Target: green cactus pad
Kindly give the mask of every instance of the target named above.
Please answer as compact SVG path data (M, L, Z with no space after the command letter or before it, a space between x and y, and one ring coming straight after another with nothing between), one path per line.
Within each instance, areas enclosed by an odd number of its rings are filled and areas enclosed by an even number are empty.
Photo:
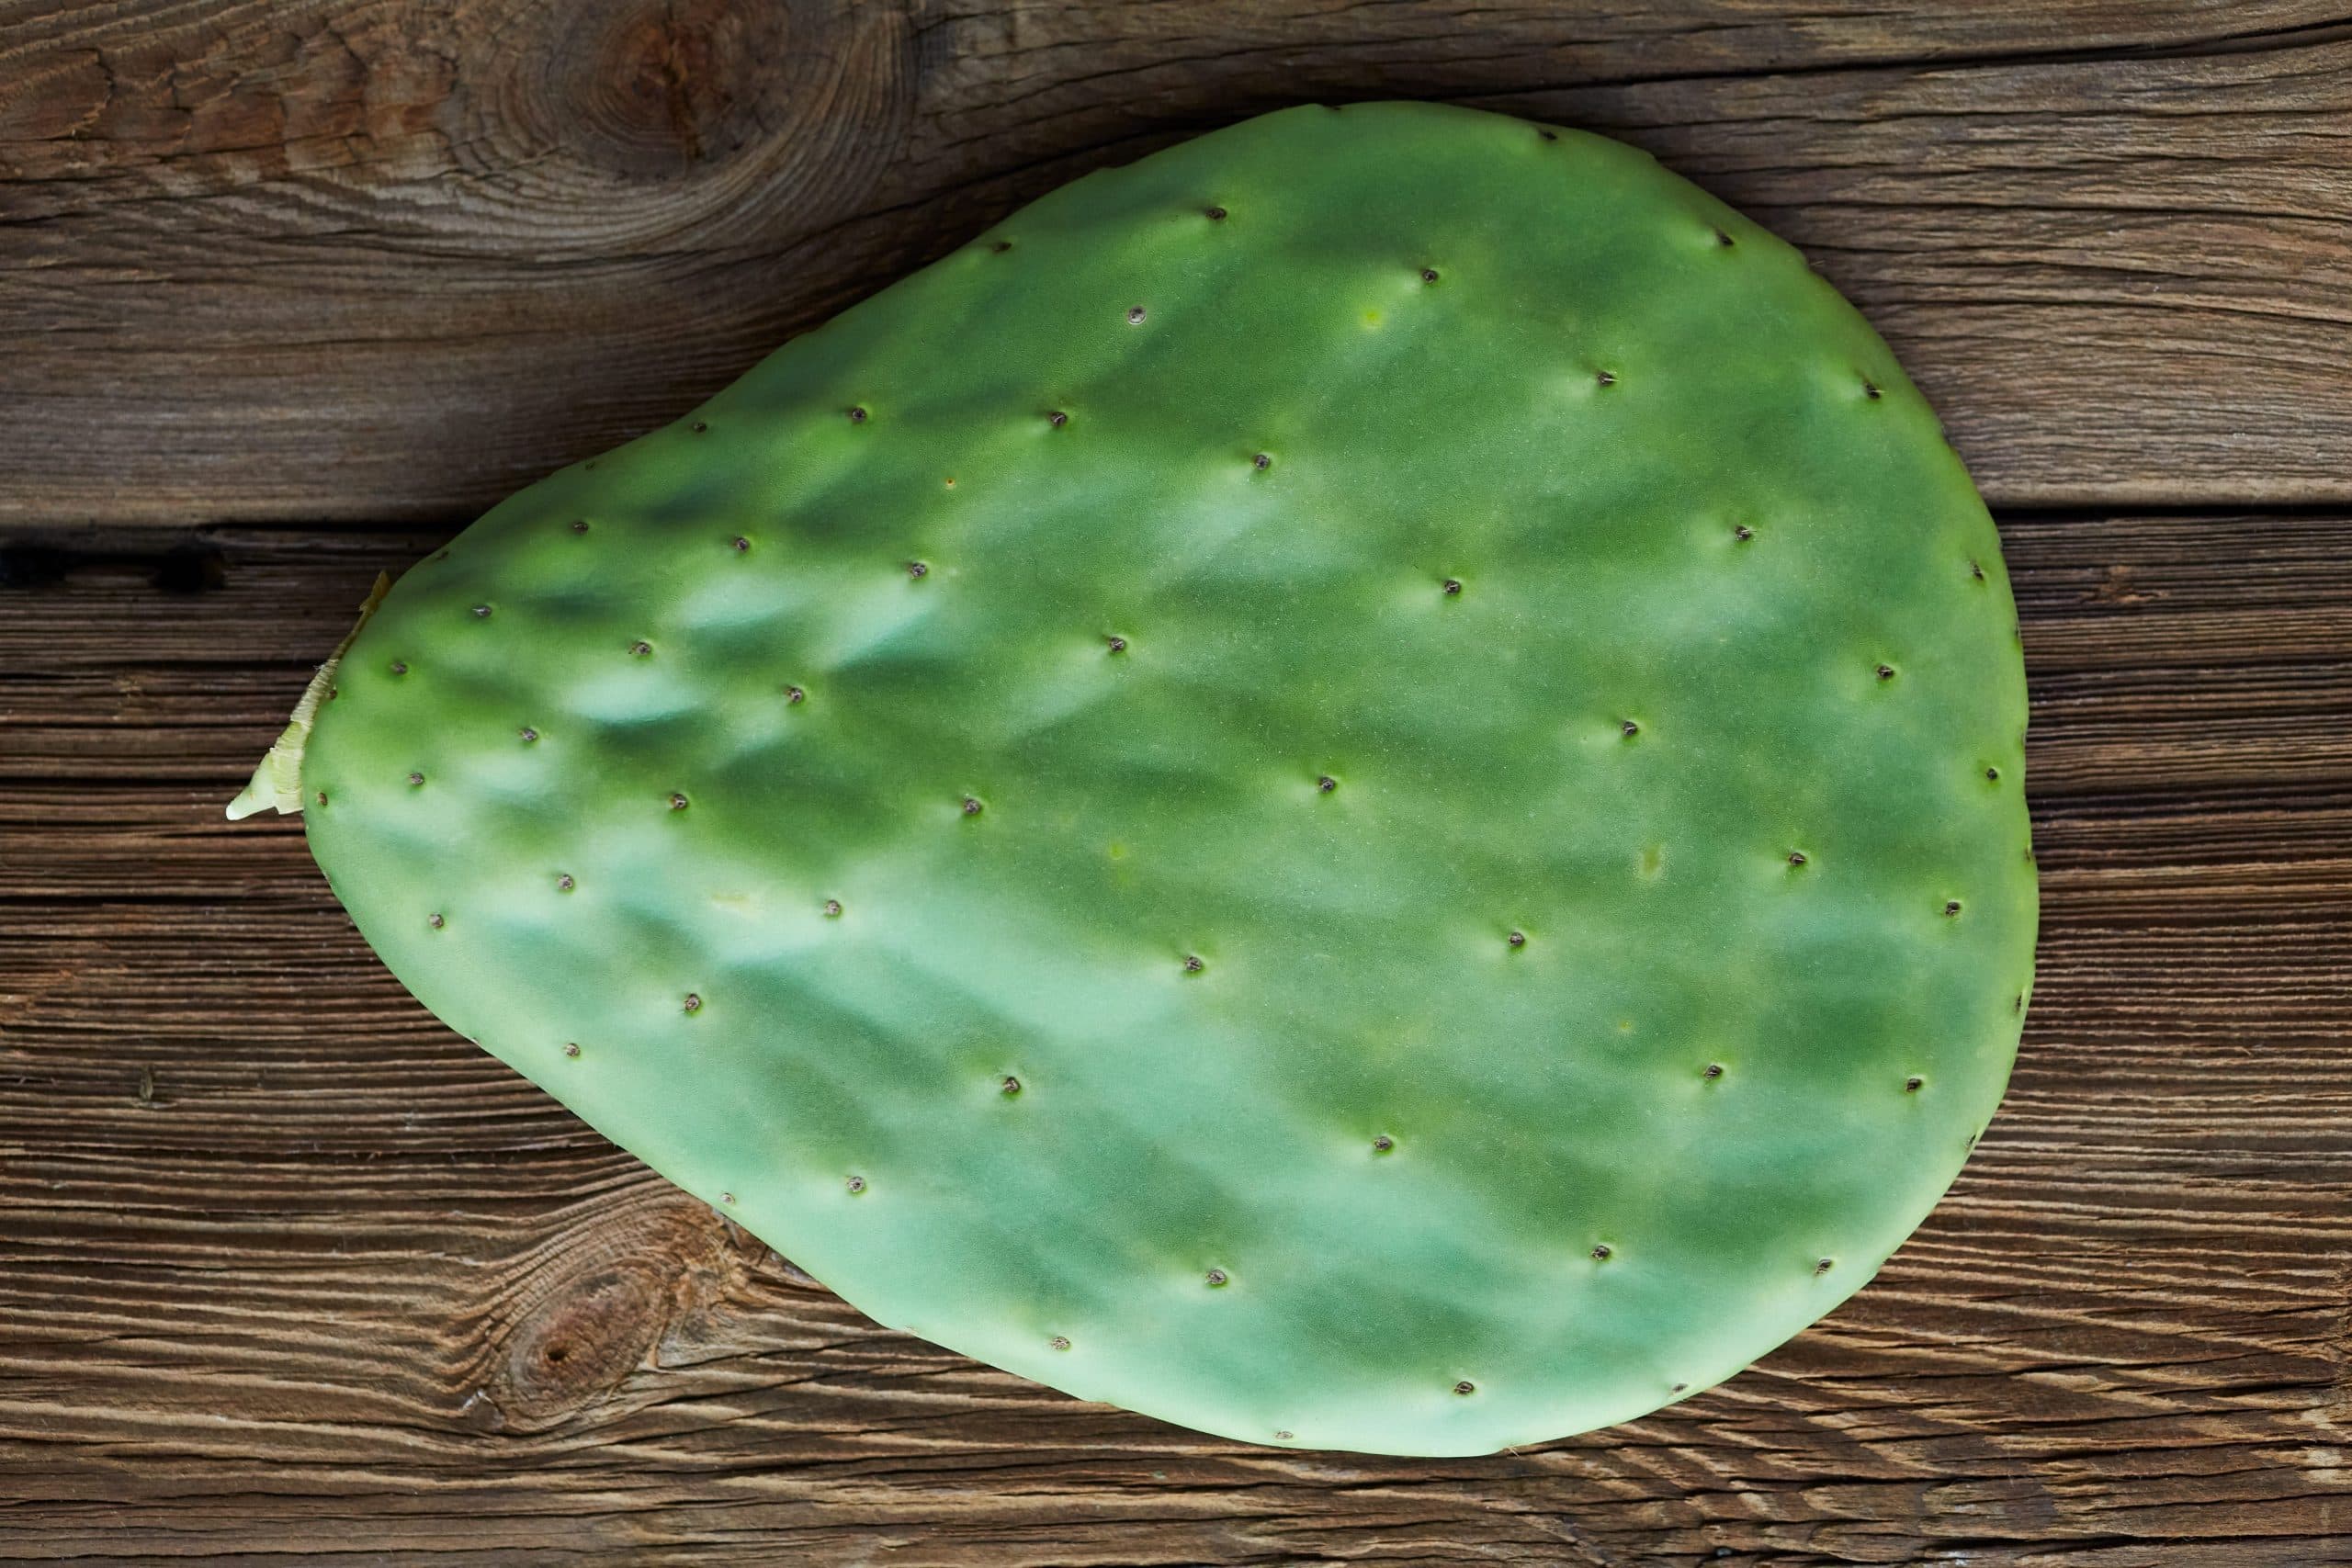
M1730 1376L1861 1286L1945 1191L2003 1093L2025 1007L2037 911L2022 774L2022 660L1995 529L1928 406L1865 322L1786 245L1625 145L1477 112L1376 104L1276 113L1076 183L776 354L685 420L520 492L398 583L342 658L299 763L311 843L365 936L428 1008L883 1322L1080 1395L1255 1442L1433 1455L1485 1451L1626 1420Z

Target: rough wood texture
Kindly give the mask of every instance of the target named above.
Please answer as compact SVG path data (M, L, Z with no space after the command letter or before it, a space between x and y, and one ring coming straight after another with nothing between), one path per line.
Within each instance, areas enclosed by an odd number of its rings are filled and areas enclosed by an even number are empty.
M0 1558L296 1560L999 1564L1293 1563L1969 1564L2040 1568L2294 1568L2352 1561L2352 1371L2345 1353L2352 1249L2352 518L2087 515L2008 523L2036 699L2030 779L2046 885L2046 936L2026 1050L2009 1102L1951 1199L1876 1283L1829 1321L1720 1391L1617 1431L1481 1461L1395 1461L1250 1450L1073 1402L870 1325L713 1214L667 1188L411 1002L357 941L310 864L293 821L226 825L219 811L373 578L429 550L438 536L385 530L123 532L0 553Z
M458 520L546 470L678 414L769 349L1058 182L1252 111L1306 98L1419 96L1519 110L1624 135L1799 243L1874 316L1941 409L1990 496L2008 504L2352 501L2352 27L2335 0L1682 0L1679 5L1207 0L1151 4L844 0L0 0L0 517L27 521Z
M2352 22L2322 0L1673 0L1669 3L1180 0L0 0L0 1560L169 1562L922 1564L977 1568L1272 1563L2282 1568L2352 1563ZM1411 95L1519 109L1628 135L1801 243L1887 330L1998 502L2017 577L2036 705L2030 762L2046 898L2041 978L2013 1094L1951 1200L1860 1298L1729 1386L1620 1430L1483 1461L1410 1462L1251 1450L1073 1402L870 1325L739 1230L663 1186L412 1003L355 938L286 821L226 825L219 813L368 587L507 490L679 412L776 344L1066 177L1281 102Z

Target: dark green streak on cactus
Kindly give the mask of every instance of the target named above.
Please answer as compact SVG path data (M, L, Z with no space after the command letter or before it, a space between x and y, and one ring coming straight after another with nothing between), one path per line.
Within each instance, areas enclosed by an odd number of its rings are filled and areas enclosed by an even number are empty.
M312 845L370 942L428 1007L882 1320L1075 1393L1248 1439L1423 1454L1481 1451L1623 1420L1730 1375L1864 1283L1945 1190L2001 1094L2018 1039L2037 908L2022 793L2023 680L1996 532L1928 409L1868 326L1785 245L1623 145L1463 110L1361 105L1275 114L1074 185L775 355L681 423L517 494L396 587L345 660L302 762Z

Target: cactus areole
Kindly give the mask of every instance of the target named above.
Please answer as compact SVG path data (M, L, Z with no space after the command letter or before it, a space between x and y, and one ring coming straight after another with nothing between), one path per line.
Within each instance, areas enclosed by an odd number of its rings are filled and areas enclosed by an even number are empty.
M677 423L517 493L398 581L336 658L236 809L305 808L309 842L365 937L426 1007L877 1319L1054 1387L1248 1442L1413 1454L1472 1454L1623 1422L1730 1377L1868 1281L1950 1185L2002 1097L2024 1016L2038 908L2022 776L2025 693L2016 617L1994 526L1928 405L1865 321L1785 243L1623 144L1486 113L1378 103L1272 114L1070 185L783 349Z

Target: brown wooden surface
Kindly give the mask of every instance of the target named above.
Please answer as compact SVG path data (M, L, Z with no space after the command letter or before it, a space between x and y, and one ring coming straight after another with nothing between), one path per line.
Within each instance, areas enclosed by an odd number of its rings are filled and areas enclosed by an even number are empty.
M2352 143L2352 19L2332 20L2342 0L1705 0L1427 6L1386 0L865 4L726 0L0 0L0 519L434 521L481 508L542 472L673 416L777 344L1057 183L1250 112L1300 98L1419 95L1555 118L1631 138L1800 244L1872 315L1941 411L1996 503L2351 502L2352 249L2345 222Z
M1023 1565L1335 1562L2292 1568L2352 1562L2352 18L2288 0L1940 0L1051 5L659 0L0 0L0 1561ZM868 1325L760 1246L655 1179L414 1005L358 942L303 853L298 824L218 815L379 570L405 565L509 487L680 411L777 343L1065 177L1265 107L1387 94L1508 107L1628 135L1801 243L1888 331L2002 512L2035 694L2030 782L2046 891L2041 974L2014 1091L1951 1199L1870 1290L1728 1386L1618 1430L1479 1461L1406 1461L1256 1450L1071 1401Z

